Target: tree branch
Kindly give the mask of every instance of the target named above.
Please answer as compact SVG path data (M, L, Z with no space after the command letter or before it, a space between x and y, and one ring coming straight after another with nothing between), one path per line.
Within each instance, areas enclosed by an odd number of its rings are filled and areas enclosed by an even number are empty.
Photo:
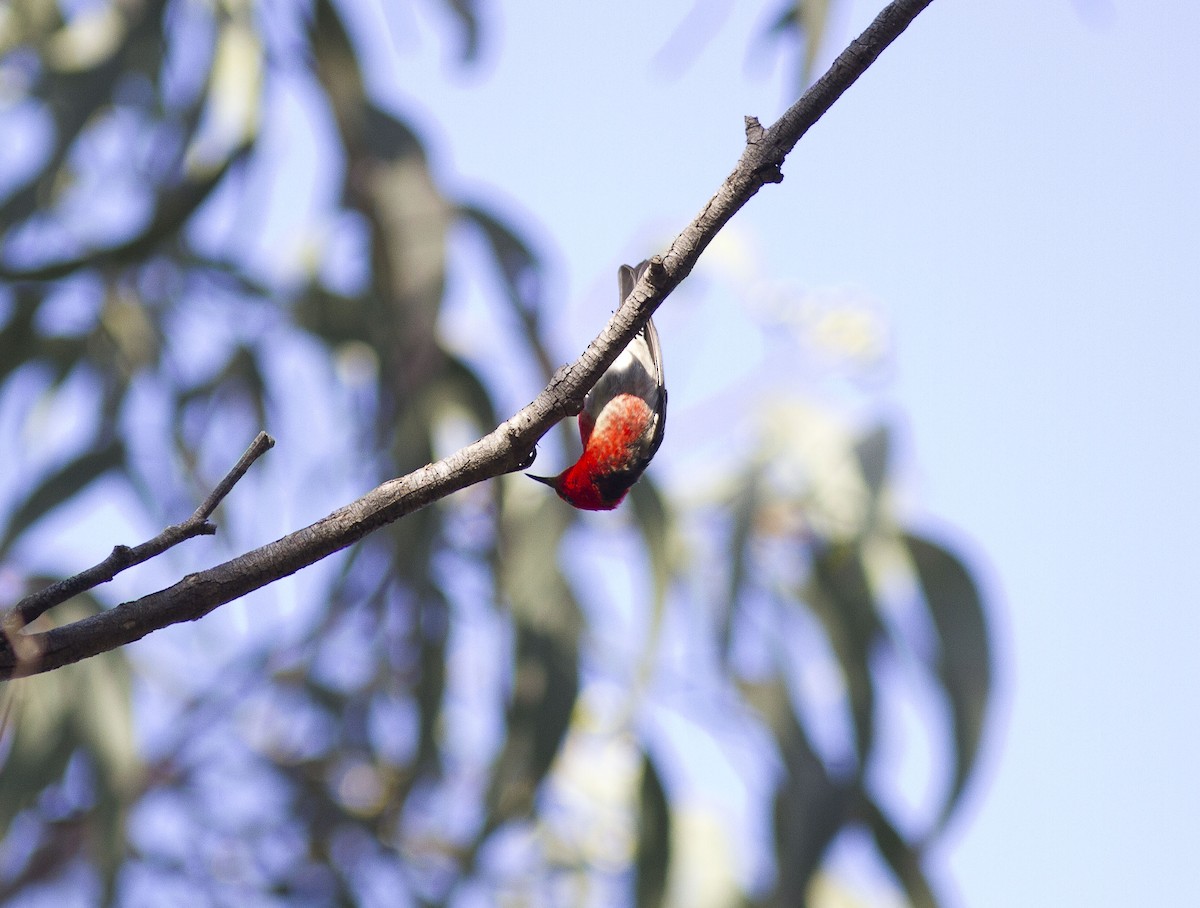
M208 519L216 508L259 457L274 445L274 439L261 431L238 461L187 520L166 528L154 538L136 547L117 545L106 559L93 567L49 586L20 600L12 609L0 616L0 627L5 635L10 637L53 607L102 583L109 582L120 572L149 560L181 542L199 535L212 535L217 529Z
M781 181L783 160L800 138L932 0L895 0L874 21L776 123L764 130L754 117L746 120L747 145L736 167L699 214L674 241L665 256L655 258L632 293L575 363L558 369L545 389L528 405L483 438L444 459L386 483L313 524L208 570L188 575L173 586L57 629L19 636L22 646L36 653L33 663L23 664L11 647L0 649L0 679L19 673L47 671L129 643L167 625L200 618L219 606L291 574L350 545L380 527L465 487L526 467L534 457L536 443L558 420L579 413L585 394L668 295L687 276L718 231L764 184Z

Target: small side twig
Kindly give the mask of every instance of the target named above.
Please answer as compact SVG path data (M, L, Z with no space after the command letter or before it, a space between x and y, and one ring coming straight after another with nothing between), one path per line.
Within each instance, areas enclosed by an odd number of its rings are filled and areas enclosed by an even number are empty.
M116 545L108 557L98 564L75 575L55 583L22 599L0 619L0 626L9 638L50 609L79 594L111 580L122 571L151 559L186 540L201 535L214 535L217 527L208 520L220 503L260 456L274 446L274 440L264 432L260 432L232 469L227 473L191 516L181 523L169 526L151 540L134 547Z
M240 480L259 457L274 446L275 440L265 432L260 432L235 465L222 479L188 521L206 522L220 503Z

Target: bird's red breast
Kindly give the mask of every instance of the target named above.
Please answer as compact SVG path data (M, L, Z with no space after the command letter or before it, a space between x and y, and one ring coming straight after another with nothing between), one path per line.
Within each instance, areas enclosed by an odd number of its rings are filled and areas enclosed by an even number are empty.
M552 486L560 496L575 507L588 510L608 510L616 507L643 472L662 442L665 427L667 394L664 383L659 339L652 321L648 322L605 372L586 398L578 419L583 452L578 461L556 477L531 477ZM636 269L622 265L619 274L622 302L626 299L649 263L643 262Z
M588 435L583 453L577 462L561 474L556 489L563 498L578 508L593 510L608 510L617 506L649 462L660 414L652 409L643 398L632 394L619 394L611 399L600 413L593 429Z

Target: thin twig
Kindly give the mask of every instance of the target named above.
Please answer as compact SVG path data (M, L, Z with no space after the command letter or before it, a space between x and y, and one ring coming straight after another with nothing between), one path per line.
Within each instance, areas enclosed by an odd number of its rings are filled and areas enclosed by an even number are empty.
M260 432L232 469L228 472L192 515L181 523L169 526L151 540L134 547L117 545L104 561L73 576L55 583L22 599L0 619L0 626L7 637L17 632L53 607L114 578L120 572L155 557L183 541L201 535L213 535L217 529L208 519L217 507L258 458L274 445L274 440L264 432Z
M690 273L701 253L720 229L764 185L782 180L782 162L798 140L932 0L894 0L775 124L764 130L755 118L746 118L747 145L737 166L691 224L676 238L665 256L655 257L635 289L576 363L560 368L533 401L486 436L442 460L384 484L310 526L202 572L189 575L170 587L56 629L0 640L0 678L53 669L133 642L160 628L204 616L216 608L293 573L355 543L373 531L454 492L529 465L537 441L561 419L579 413L585 395L673 289ZM22 655L27 649L37 653L32 663Z
M260 432L231 470L227 473L189 519L191 521L206 522L221 502L241 479L257 459L273 447L275 443L274 439L265 432Z

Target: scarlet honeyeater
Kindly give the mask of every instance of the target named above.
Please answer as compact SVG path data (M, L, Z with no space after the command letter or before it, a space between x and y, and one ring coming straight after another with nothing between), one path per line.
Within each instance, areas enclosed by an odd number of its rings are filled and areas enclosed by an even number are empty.
M662 443L665 428L667 395L664 383L659 337L652 321L648 322L609 367L586 397L578 421L583 451L577 462L555 477L529 476L552 487L561 498L577 508L588 510L611 510L618 506L634 483L638 480ZM648 266L647 261L634 268L624 265L618 270L621 302L625 301Z

